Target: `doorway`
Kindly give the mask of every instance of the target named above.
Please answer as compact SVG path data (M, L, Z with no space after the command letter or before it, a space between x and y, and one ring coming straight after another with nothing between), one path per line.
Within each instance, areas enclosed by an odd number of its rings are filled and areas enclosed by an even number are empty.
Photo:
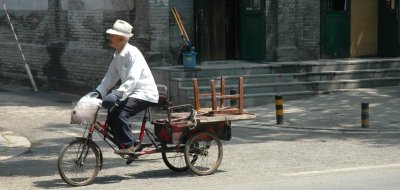
M321 0L321 58L334 58L349 57L350 32L349 1L351 0Z
M195 42L200 60L200 61L221 60L244 59L263 59L265 56L266 43L265 6L265 1L261 0L195 0L194 6L195 14Z
M399 11L399 0L380 0L378 5L379 9L379 19L378 40L379 38L378 47L378 52L379 56L395 57L399 55L399 16L398 17Z
M240 25L241 23L240 32L240 54L242 59L251 60L260 60L265 58L266 50L266 29L265 6L265 0L240 0Z
M366 57L377 56L378 52L378 0L351 0L351 19L350 26L351 24L350 51L350 57Z
M399 0L321 0L321 58L352 57L378 56L387 57L396 57L400 54L399 43Z

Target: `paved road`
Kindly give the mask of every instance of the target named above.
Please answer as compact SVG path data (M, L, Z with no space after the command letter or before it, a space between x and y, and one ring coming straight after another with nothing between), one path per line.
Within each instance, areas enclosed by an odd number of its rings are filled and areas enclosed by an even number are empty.
M126 166L123 160L114 154L102 141L98 141L104 153L105 165L92 185L73 189L130 189L134 188L147 189L184 189L188 188L209 189L242 189L238 187L249 187L245 189L319 189L331 186L341 189L356 189L370 184L372 189L399 189L400 183L390 176L400 176L400 140L397 133L352 133L333 132L310 129L301 126L297 128L288 125L282 128L258 120L252 126L247 122L234 122L232 141L224 142L224 156L222 164L214 175L198 177L190 172L178 173L173 172L168 169L158 155L145 156L130 166ZM13 157L0 161L0 189L70 189L59 177L56 166L58 153L62 146L81 134L82 129L68 125L71 103L79 97L55 92L44 92L38 94L25 89L16 89L11 90L1 90L0 125L1 131L12 131L27 138L31 144L27 151ZM284 105L296 106L296 110L307 109L307 105L302 107L301 101L292 101ZM313 121L324 120L323 114L314 114ZM262 107L257 107L250 110L269 110ZM390 107L389 110L392 115L396 109ZM377 183L369 179L378 179ZM272 115L268 113L262 116ZM310 99L302 101L313 101ZM395 129L392 124L390 128Z
M178 173L170 171L161 160L159 155L147 156L129 167L105 145L101 143L105 158L105 166L92 185L75 189L131 189L136 186L145 189L185 189L189 187L197 187L201 189L214 189L214 187L227 187L225 189L232 189L249 184L254 184L245 189L263 189L271 187L293 189L300 183L305 187L314 187L317 178L320 182L335 180L330 183L347 185L348 189L365 184L356 173L347 174L352 171L367 172L363 174L372 178L381 179L386 177L374 171L380 169L397 168L388 174L399 177L400 156L399 141L397 136L387 135L366 135L332 134L288 131L280 131L265 129L234 128L235 137L229 142L224 142L224 159L218 171L214 175L198 177L190 172ZM2 189L21 189L21 187L32 189L59 189L70 188L60 178L57 172L56 165L57 154L62 145L73 138L74 130L45 131L46 136L41 144L37 143L27 152L12 159L7 159L1 163L0 177ZM380 189L380 184L384 183L388 186L398 187L400 182L390 179L377 183L376 189ZM350 179L337 178L345 173Z
M381 165L379 166L357 167L318 171L305 172L286 174L287 177L278 179L264 179L248 181L246 182L240 181L236 183L234 182L230 184L222 184L211 186L192 188L195 189L228 189L232 190L249 189L287 190L299 189L304 190L338 190L336 189L345 190L352 190L356 189L369 190L374 190L378 189L383 190L389 190L398 189L399 181L398 176L400 172L400 165Z

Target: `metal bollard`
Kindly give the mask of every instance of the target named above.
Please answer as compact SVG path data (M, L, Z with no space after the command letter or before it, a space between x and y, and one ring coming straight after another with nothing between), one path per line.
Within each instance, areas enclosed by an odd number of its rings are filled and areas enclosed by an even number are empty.
M283 107L283 100L282 96L278 95L277 96L276 94L275 99L276 115L277 125L281 125L284 124Z
M361 103L361 127L364 128L369 128L369 103Z

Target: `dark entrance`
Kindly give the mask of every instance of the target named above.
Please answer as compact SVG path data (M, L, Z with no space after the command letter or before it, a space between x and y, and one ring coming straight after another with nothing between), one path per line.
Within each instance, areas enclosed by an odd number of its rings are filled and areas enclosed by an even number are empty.
M239 25L239 8L237 0L195 0L195 9L196 13L195 22L196 29L195 40L199 55L202 60L211 60L234 59L239 58L239 39L238 35Z
M241 58L244 59L254 60L255 59L264 59L266 52L266 29L265 6L265 0L241 0L240 9L240 21L241 25L240 30L240 45Z
M399 17L398 14L399 9L398 0L379 0L379 18L378 41L378 52L379 56L399 56L399 40L398 33L399 29L398 22Z
M195 0L195 41L199 57L203 60L246 59L262 59L265 55L265 18L265 1L259 0Z
M350 31L350 27L349 10L350 0L321 0L321 58L349 57Z

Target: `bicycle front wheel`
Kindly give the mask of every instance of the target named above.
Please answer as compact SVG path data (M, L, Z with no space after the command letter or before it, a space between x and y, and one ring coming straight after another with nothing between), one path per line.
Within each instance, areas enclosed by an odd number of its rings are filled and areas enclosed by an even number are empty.
M61 177L66 183L72 186L81 186L86 185L92 182L95 178L100 170L101 164L100 154L99 151L94 144L86 141L86 139L77 139L66 145L62 148L59 154L58 163L58 170Z

